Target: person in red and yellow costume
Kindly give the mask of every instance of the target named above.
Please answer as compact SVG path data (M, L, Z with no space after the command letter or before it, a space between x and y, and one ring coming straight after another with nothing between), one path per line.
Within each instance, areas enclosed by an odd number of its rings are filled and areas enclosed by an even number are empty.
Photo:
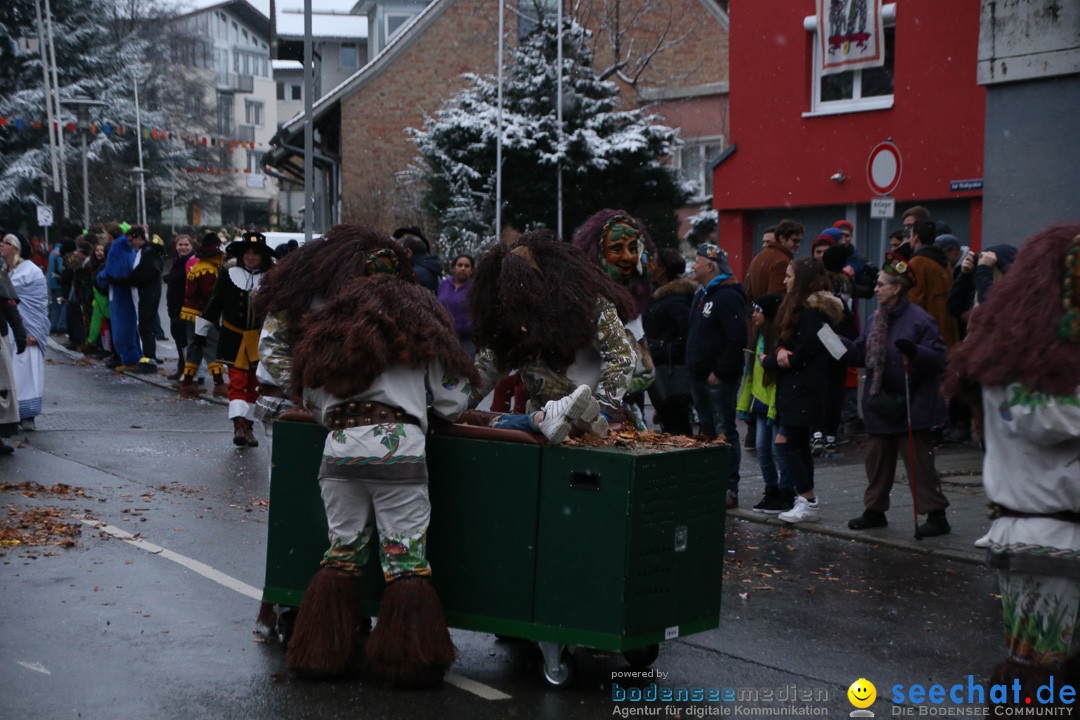
M258 344L262 323L254 308L254 301L265 273L273 264L274 256L263 235L256 232L248 232L226 247L226 254L236 259L236 264L219 273L214 291L203 312L203 319L217 327L219 335L216 360L228 366L228 379L229 417L234 425L233 444L240 446L257 446L258 442L253 433L255 404L258 398L255 369L259 359Z

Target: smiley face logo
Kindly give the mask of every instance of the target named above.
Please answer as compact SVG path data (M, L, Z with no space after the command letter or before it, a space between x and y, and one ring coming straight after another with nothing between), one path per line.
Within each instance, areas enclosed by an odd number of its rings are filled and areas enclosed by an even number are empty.
M847 695L849 700L854 707L862 709L866 708L873 704L876 698L876 688L872 683L864 678L860 678L849 687Z

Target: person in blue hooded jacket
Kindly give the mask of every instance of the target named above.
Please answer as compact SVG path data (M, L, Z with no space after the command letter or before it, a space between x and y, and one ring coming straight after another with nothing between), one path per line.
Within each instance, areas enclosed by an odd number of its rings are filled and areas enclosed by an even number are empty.
M106 228L113 240L109 250L103 275L110 286L109 291L110 314L113 344L120 357L117 369L136 369L142 356L142 351L140 342L135 298L132 286L127 282L134 268L136 252L122 226L114 222Z

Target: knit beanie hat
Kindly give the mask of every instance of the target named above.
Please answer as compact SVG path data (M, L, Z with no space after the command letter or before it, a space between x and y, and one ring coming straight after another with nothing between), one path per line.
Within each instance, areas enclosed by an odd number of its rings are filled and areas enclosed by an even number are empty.
M822 257L822 261L827 271L835 273L842 272L851 254L851 246L843 244L837 244L828 248L824 253Z
M770 320L774 319L784 296L778 293L766 293L756 298L752 303L754 310L762 312L765 317Z

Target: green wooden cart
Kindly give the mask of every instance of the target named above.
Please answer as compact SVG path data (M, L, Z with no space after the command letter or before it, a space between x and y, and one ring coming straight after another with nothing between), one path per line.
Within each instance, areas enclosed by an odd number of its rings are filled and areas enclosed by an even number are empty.
M524 433L454 426L439 428L428 443L432 516L429 532L429 555L435 584L451 627L537 641L544 658L544 677L555 687L571 682L573 647L620 652L635 667L648 667L657 657L660 642L718 627L724 552L727 447L713 446L665 451L552 446L499 439ZM274 427L266 577L262 599L287 608L297 608L327 546L326 522L316 477L326 430L316 425L278 421ZM362 581L365 609L375 616L384 581L375 556Z

